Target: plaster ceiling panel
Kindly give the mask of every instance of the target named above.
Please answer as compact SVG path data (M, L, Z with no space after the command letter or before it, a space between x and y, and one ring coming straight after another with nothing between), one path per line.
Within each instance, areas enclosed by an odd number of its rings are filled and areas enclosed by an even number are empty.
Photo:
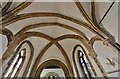
M110 2L96 2L95 5L96 10L95 8L96 12L96 18L99 23L101 19L104 15L107 10L111 4Z
M118 40L118 2L116 2L112 7L110 11L108 13L104 19L101 24L101 26L103 26L114 36L115 36L117 42ZM112 3L113 2L97 2L96 5L96 17L98 22L100 22L100 21L107 10Z
M53 25L53 27L49 26L51 27L46 26L48 27L43 28L45 27L39 28L38 28L30 30L30 31L34 31L43 33L51 37L54 37L54 39L56 35L55 30Z
M75 34L75 35L77 34L67 29L59 27L55 27L55 31L56 35L55 33L56 37L57 37L69 34Z
M49 42L49 41L43 38L36 37L32 37L28 39L30 40L30 41L33 45L35 50L34 51L34 60L36 58L41 51Z
M27 13L38 12L58 12L58 9L57 4L59 3L53 2L33 2L32 4L20 12L19 14L23 13Z
M38 23L49 22L55 22L56 21L54 17L49 17L51 18L47 17L36 17L34 18L30 18L19 21L7 26L6 28L10 29L13 33L14 34L15 34L19 31L26 26Z
M118 3L115 3L115 4L109 13L106 17L104 21L103 22L103 26L114 36L115 36L117 42L118 40L118 22L119 24L118 17ZM112 27L114 28L111 28Z
M54 38L56 38L63 35L70 34L77 34L73 32L64 28L62 28L58 26L46 26L48 27L43 27L30 30L28 31L32 31L41 32Z
M67 53L68 57L69 57L70 61L73 61L72 56L73 49L75 45L80 44L82 43L77 40L73 39L66 39L64 40L59 41L59 42Z
M73 17L80 20L84 20L79 11L74 2L60 2L58 6L59 6L58 9L59 9L59 13L69 16Z
M47 60L52 59L56 59L61 60L65 62L65 59L61 52L55 44L53 44L44 54L41 59L40 63L42 63Z
M79 25L69 21L67 21L63 19L58 18L60 19L58 20L60 24L61 23L62 23L70 26L79 30L85 34L89 39L94 36L95 36L95 34L91 32L91 31L87 29L83 26Z

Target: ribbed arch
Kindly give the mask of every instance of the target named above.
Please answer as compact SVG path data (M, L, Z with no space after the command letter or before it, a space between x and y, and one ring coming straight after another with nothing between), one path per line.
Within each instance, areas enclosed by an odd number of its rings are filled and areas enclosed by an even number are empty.
M95 9L95 5L94 1L92 2L91 3L91 14L92 18L90 18L90 17L81 4L82 3L78 0L73 0L76 6L76 7L86 21L82 21L73 17L59 13L55 12L36 12L32 13L18 14L19 13L27 7L30 6L33 0L31 0L27 2L22 2L21 4L14 8L8 11L8 9L12 6L13 2L14 1L10 0L8 1L13 1L7 3L0 13L3 11L2 16L1 15L2 20L0 20L0 24L2 27L0 30L0 34L6 35L6 36L8 40L8 47L7 49L0 60L0 62L3 61L3 63L13 55L15 55L17 54L13 52L15 49L20 50L23 44L26 43L28 44L31 50L30 53L30 57L25 70L23 74L23 78L24 77L28 75L28 72L30 72L29 76L34 77L39 77L40 74L45 65L51 64L55 64L55 65L59 64L60 67L62 67L66 75L66 77L71 77L71 78L75 76L72 63L69 58L67 54L69 53L67 53L59 42L66 39L71 39L79 41L83 46L84 44L85 49L88 50L88 53L89 54L87 55L84 49L81 45L77 44L73 50L73 56L74 56L75 50L77 47L77 46L82 48L85 53L87 59L96 77L96 72L89 59L89 58L90 56L92 58L101 72L102 76L107 79L108 76L107 73L97 57L97 53L95 51L94 47L93 47L95 42L98 41L102 41L104 45L111 47L112 49L116 51L119 56L120 56L119 51L120 53L120 45L115 41L114 36L109 33L103 26L99 25L96 19ZM25 26L14 35L12 31L6 28L8 27L16 22L24 21L25 20L31 18L37 18L35 17L45 18L49 17L50 18L54 18L52 17L59 19L59 18L78 25L81 27L85 27L84 28L89 30L90 32L95 34L95 36L91 38L88 38L84 33L72 26L58 22L45 22L33 24ZM29 31L37 28L46 27L54 27L52 26L60 27L68 30L76 34L68 34L64 35L54 38L46 34L39 32L33 31ZM50 48L53 44L56 45L61 52L65 59L66 65L61 61L56 59L48 60L43 63L39 66L40 61L45 52ZM49 43L41 50L33 63L33 66L31 67L31 71L29 71L34 55L34 47L29 39L32 37L37 37L42 38L45 40L49 41ZM16 77L17 77L24 62L22 62L20 68L17 72L15 76ZM77 76L80 77L79 72L76 70L78 69L76 65L75 66L75 70L77 71ZM11 73L7 76L11 76L13 74ZM75 64L74 57L73 58L74 64ZM8 63L12 62L11 59ZM16 25L16 29L18 26L19 25ZM89 76L91 75L88 72ZM15 58L13 57L12 57L13 59ZM88 56L89 55L90 55L89 57Z

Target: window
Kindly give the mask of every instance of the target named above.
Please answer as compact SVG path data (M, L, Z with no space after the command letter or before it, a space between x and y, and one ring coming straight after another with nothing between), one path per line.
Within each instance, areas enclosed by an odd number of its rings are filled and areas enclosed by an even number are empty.
M93 76L92 74L92 70L89 64L88 63L88 62L85 56L84 57L84 53L80 50L78 50L79 55L79 59L80 65L82 68L82 70L86 78L89 79Z
M20 69L19 69L21 65L22 67L22 63L23 63L25 58L25 54L26 50L24 49L21 50L21 51L12 57L11 57L10 61L11 63L8 64L8 66L3 74L3 77L15 77L15 76ZM13 62L11 62L11 61L12 61ZM10 65L10 66L9 67L9 65Z

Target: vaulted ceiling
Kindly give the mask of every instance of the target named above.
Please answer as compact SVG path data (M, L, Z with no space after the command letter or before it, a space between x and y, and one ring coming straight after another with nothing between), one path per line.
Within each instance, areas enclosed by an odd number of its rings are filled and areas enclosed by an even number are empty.
M70 76L74 76L73 75L74 72L76 77L77 76L77 72L76 74L74 68L73 54L73 50L76 45L79 44L84 48L87 53L87 55L91 62L97 72L97 76L103 77L107 76L111 77L112 76L117 76L117 73L111 74L106 73L111 71L118 70L118 61L115 61L118 59L119 53L119 46L117 42L118 42L118 2L117 4L116 2L100 25L98 24L109 7L112 3L113 2L96 2L95 4L90 2L81 2L81 4L78 2L27 2L20 4L23 2L13 2L9 8L5 13L2 13L2 26L3 36L1 33L2 41L0 43L2 46L0 53L1 57L1 60L3 60L3 72L6 70L9 59L11 59L12 55L14 55L18 48L21 46L18 52L25 48L26 50L26 56L27 56L22 67L21 66L21 70L17 76L22 77L23 75L26 76L35 76L35 70L37 73L36 69L39 69L39 66L47 60L50 62L52 62L48 60L56 59L52 61L57 62L56 60L60 60L61 61L67 66L69 70ZM114 60L116 64L114 67L111 65L105 63L109 63L108 59ZM7 2L3 2L2 7L6 6ZM29 69L26 75L24 75L24 74L26 70L29 66L28 70ZM103 69L103 74L102 71L99 69ZM91 9L92 7L96 9ZM29 60L31 62L28 64ZM32 53L31 55L31 51L32 49ZM92 12L93 16L91 14ZM94 14L95 11L95 16ZM78 68L78 63L77 66ZM79 73L80 75L80 70Z

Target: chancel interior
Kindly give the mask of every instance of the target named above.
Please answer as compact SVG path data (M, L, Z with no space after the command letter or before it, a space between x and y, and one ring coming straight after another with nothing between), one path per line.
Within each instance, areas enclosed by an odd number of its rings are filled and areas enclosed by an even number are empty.
M114 2L110 1L106 2L97 2L93 0L89 0L89 2L85 2L80 0L73 0L73 2L49 2L45 2L35 1L31 0L27 2L17 2L14 0L7 0L7 2L1 2L0 7L1 18L0 35L1 39L0 44L0 77L4 79L9 78L18 79L16 78L20 77L24 79L34 77L32 78L54 79L58 79L62 78L67 79L75 79L73 78L79 79L83 78L88 79L98 78L98 77L107 79L113 77L117 78L119 77L118 73L120 72L119 66L120 46L118 42L118 2Z

